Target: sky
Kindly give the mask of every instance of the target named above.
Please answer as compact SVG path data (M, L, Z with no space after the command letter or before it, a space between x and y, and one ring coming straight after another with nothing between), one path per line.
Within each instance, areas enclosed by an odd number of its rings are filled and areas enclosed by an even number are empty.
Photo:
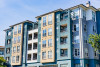
M7 29L10 26L17 23L27 20L34 21L35 23L36 19L35 17L51 11L55 10L60 8L65 9L81 4L87 5L86 4L86 2L89 0L0 0L0 46L4 46L5 44L5 32L3 30ZM92 6L97 7L95 8L100 8L100 0L90 0Z

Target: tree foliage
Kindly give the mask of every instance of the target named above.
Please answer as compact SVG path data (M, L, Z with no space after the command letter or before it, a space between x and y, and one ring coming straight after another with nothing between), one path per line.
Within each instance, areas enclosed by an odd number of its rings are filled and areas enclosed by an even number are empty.
M92 34L89 35L89 39L88 43L92 45L91 46L96 50L94 51L100 50L100 33L99 35L97 34L94 35Z
M6 63L6 60L2 57L0 57L0 67L7 67L2 64Z

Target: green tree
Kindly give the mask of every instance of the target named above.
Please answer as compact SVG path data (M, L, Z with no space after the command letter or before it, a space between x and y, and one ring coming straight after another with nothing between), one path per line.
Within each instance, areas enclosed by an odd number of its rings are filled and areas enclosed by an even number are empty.
M0 57L0 67L6 67L6 66L2 64L6 63L6 60L2 57Z
M97 34L94 35L92 34L89 35L89 39L88 43L92 45L91 46L95 49L96 52L97 50L100 51L100 33L99 35Z

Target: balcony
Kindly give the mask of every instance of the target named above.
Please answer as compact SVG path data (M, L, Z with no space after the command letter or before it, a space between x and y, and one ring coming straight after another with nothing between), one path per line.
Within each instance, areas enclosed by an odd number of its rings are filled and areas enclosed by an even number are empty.
M33 45L33 49L37 49L37 43L34 43Z
M28 44L28 50L32 50L32 44Z
M38 32L34 33L34 38L32 39L37 39L38 37L38 33L36 33Z
M33 60L37 60L37 53L33 53Z
M6 53L9 54L10 52L10 48L6 48Z
M59 56L65 57L63 56L68 56L68 50L66 49L61 49L61 55Z
M67 36L62 36L64 37L60 37L60 44L63 45L61 44L66 44L67 42Z
M66 20L68 17L68 12L65 12L61 14L61 21Z
M28 40L32 40L32 34L29 34L28 36Z
M31 61L31 54L28 54L28 56L27 60L30 61Z
M11 44L11 39L8 39L7 41L7 45Z
M60 25L60 32L63 33L61 32L66 32L67 30L67 24L63 24L65 25Z

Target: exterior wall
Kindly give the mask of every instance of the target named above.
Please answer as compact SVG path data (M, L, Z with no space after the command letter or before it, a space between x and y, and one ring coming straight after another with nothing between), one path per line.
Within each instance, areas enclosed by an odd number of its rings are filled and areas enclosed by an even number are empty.
M0 46L0 57L4 57L4 47L2 46Z
M37 58L36 60L33 60L33 53L37 53L37 49L33 49L33 47L34 43L38 43L38 39L36 38L37 39L33 39L35 35L34 34L34 33L38 33L38 29L35 29L28 31L28 35L31 34L32 34L32 40L28 40L28 44L32 44L32 50L28 50L28 48L27 49L27 55L30 54L31 54L31 61L28 61L27 59L27 63L37 62ZM28 45L26 46L28 47ZM37 44L37 46L38 46L38 45Z
M5 37L5 50L4 54L5 52L4 57L7 61L7 57L9 57L9 61L8 59L7 63L8 61L7 65L10 66L11 64L11 59L12 49L11 51L12 47L12 40L13 36L11 36L13 35L12 28L6 31L4 32L6 32ZM10 39L11 39L11 43L9 44L7 44L7 40ZM9 49L10 47L10 53L8 53L6 52L8 47ZM8 36L8 32L11 32L11 35L10 36Z
M66 10L62 12L57 12L55 18L56 18L55 27L56 25L55 30L56 34L55 32L56 38L55 36L56 40L55 38L56 48L57 55L56 53L57 57L57 61L58 67L62 66L61 65L61 64L65 64L69 67L73 66L72 61L73 63L72 58L73 58L72 55L72 29L71 31L72 27L72 23L70 19L70 11L68 10ZM61 49L67 49L68 51L68 56L63 56L62 58L61 53ZM63 13L66 12L67 13L68 11L68 17L65 19L61 20L61 18L60 18L62 13ZM61 44L61 43L60 40L61 42L61 37L66 37L67 35L67 43ZM66 25L67 23L67 30L63 32L61 32L61 30L60 26ZM58 15L58 19L57 17Z
M42 18L41 23L41 63L50 62L54 62L55 60L55 39L54 38L55 34L54 27L55 29L55 24L54 20L55 22L54 13L52 13L52 24L48 25L48 15L46 15L47 19L46 17L46 26L44 26L42 25L43 23L43 19L44 15ZM48 59L48 51L51 50L52 50L52 58L50 59ZM48 39L52 39L52 47L48 47ZM46 40L46 48L42 48L42 41L45 40ZM50 36L48 36L48 29L51 28L52 28L52 35ZM46 59L42 59L42 52L43 52L46 51ZM46 30L46 36L44 37L42 36L42 32L45 28ZM48 60L49 60L49 61L48 62Z
M13 50L13 47L16 47L16 52L15 53L12 51L12 57L15 56L15 63L12 62L12 60L11 60L11 65L21 65L21 62L22 62L21 57L22 57L22 41L23 41L23 24L21 24L21 33L18 33L18 25L17 25L17 34L14 34L15 29L13 30L13 38L12 41L13 41L13 44L12 44L12 50ZM16 62L16 56L19 56L19 62ZM17 52L17 46L20 46L20 51L19 52ZM17 40L16 40L17 42L14 44L14 37L17 37ZM18 36L21 36L21 39L20 42L17 41L18 40ZM15 26L14 26L15 27ZM11 59L12 59L12 58Z

